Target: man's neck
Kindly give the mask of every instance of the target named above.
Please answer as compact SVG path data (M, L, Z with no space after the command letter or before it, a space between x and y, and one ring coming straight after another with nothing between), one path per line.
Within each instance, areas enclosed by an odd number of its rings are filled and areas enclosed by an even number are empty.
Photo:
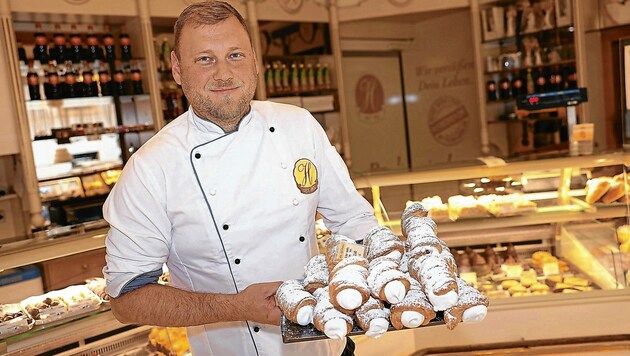
M237 118L232 119L224 121L219 120L215 118L209 118L199 114L194 108L192 108L195 115L201 119L212 123L216 125L222 129L225 133L229 133L238 130L240 124L244 117L248 115L251 110L251 106L249 106L247 111L237 119Z

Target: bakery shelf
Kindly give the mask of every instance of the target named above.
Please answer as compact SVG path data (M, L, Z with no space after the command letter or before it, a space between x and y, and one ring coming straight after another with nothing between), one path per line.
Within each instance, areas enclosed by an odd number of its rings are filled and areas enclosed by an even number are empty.
M426 183L468 179L473 178L520 174L533 171L555 171L566 168L583 167L601 167L615 165L630 165L630 153L622 152L614 152L605 154L598 154L587 156L574 156L536 160L508 162L504 165L494 166L483 166L478 162L459 167L437 167L433 169L422 171L402 172L357 176L353 178L356 189L363 189L367 188Z
M109 227L103 227L102 224L83 224L77 226L65 227L58 236L51 236L46 233L40 234L28 239L0 244L0 271L7 269L67 256L88 251L94 250L105 247L105 237ZM63 233L68 234L63 237ZM93 230L90 229L94 226Z

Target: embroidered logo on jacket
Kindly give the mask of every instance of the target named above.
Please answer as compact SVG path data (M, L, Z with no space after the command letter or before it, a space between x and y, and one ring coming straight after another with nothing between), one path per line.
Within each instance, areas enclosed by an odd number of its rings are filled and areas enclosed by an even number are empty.
M310 194L316 191L318 187L318 174L316 166L309 160L304 158L295 162L293 173L296 184L299 190L304 194Z

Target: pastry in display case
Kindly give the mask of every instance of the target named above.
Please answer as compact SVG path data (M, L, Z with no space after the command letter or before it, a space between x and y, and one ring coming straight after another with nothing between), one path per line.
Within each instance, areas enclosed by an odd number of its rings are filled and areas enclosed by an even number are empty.
M29 314L24 311L20 304L15 303L13 304L8 304L0 305L0 340L29 330L34 326L34 321Z
M35 321L36 325L46 324L63 319L69 318L81 314L96 310L98 309L101 303L101 299L97 296L84 285L71 286L61 290L57 290L49 292L43 295L29 297L20 303L22 307Z
M151 329L148 338L149 338L147 346L148 351L155 355L178 356L190 355L190 346L187 339L186 333L186 329L182 327L170 327L166 328L162 327L155 327Z

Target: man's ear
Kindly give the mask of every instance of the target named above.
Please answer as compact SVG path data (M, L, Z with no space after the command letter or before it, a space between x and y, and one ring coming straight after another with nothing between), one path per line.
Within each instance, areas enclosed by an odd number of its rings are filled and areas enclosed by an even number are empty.
M257 77L259 74L260 69L258 65L258 62L256 53L254 49L252 47L252 51L255 64L256 72Z
M172 72L173 77L175 81L178 85L181 85L181 75L180 64L176 54L175 51L171 51L170 56L171 56Z

